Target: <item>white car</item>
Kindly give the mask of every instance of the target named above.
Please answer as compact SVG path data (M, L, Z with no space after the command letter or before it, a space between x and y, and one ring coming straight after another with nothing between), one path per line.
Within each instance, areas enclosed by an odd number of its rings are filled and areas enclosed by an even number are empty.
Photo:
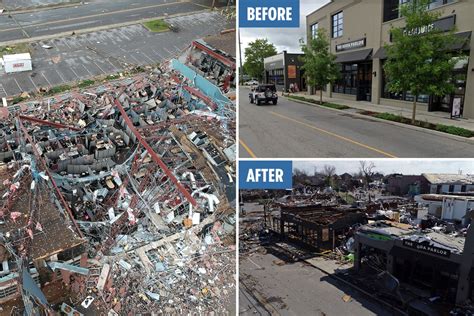
M245 82L244 85L247 86L254 86L259 84L260 83L256 80L252 80Z

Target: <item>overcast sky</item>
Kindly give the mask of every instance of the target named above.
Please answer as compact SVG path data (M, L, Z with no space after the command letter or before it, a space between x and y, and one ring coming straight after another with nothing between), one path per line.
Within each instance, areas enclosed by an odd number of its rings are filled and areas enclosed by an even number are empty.
M248 44L256 39L262 38L266 38L276 46L278 54L279 53L285 50L289 53L297 53L301 52L299 43L299 39L306 38L306 16L331 1L329 0L300 0L300 28L287 28L283 29L271 28L240 28L241 37L243 61L245 61L245 48L248 47Z
M400 173L410 175L415 175L423 173L446 173L457 174L461 170L463 174L474 174L474 162L466 160L446 160L442 161L418 160L398 160L394 161L388 160L374 160L375 170L385 174ZM318 171L322 170L324 165L331 165L336 167L336 173L341 174L347 172L352 174L359 171L360 163L359 161L339 161L329 160L327 161L319 161L315 162L307 161L297 161L293 162L293 168L305 170L312 175L316 167Z

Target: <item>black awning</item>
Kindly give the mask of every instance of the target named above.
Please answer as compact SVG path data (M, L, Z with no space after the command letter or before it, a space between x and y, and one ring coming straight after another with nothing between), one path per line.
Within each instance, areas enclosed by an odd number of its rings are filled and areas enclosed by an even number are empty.
M337 56L336 61L338 63L353 62L360 61L364 61L368 59L372 53L373 49L364 49L366 50L362 50L346 53L335 55Z
M467 32L456 33L455 36L459 38L459 41L456 43L451 47L449 48L452 50L469 50L469 43L471 36L472 32L471 31L467 31Z
M387 59L387 55L386 50L384 47L381 47L375 54L373 57L373 58L386 59Z
M395 246L391 249L390 254L391 256L402 258L409 261L413 261L424 262L428 265L435 266L444 271L452 273L456 273L459 267L458 263L449 260L449 258L443 258L438 256L426 254L421 252L405 248Z
M472 32L470 31L466 31L468 32L463 32L454 34L459 40L448 49L451 50L458 51L461 50L469 50L469 40L470 42ZM387 59L387 50L384 48L386 47L382 47L374 54L373 58L386 59Z

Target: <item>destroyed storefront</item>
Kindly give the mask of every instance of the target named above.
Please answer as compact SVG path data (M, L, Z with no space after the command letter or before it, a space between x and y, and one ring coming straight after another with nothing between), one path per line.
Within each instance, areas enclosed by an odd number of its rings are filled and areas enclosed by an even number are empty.
M192 311L224 313L233 303L235 260L235 106L219 89L177 60L144 73L83 91L76 91L52 98L21 104L2 112L0 147L2 192L0 220L2 268L0 276L0 294L6 302L18 293L16 284L25 284L21 271L27 271L40 286L47 282L54 282L57 274L70 292L69 300L60 306L62 312L125 314L132 312L185 313ZM27 293L35 293L32 306L50 312L52 303L44 300L38 287ZM28 310L30 301L23 290L23 307Z
M433 304L452 306L457 305L461 306L473 299L474 284L473 279L473 263L474 231L464 229L454 232L447 233L435 228L421 231L410 225L386 221L379 221L361 227L355 235L354 254L354 268L357 273L362 276L386 275L390 281L371 283L370 277L364 279L366 285L375 289L393 301L410 310L427 310L419 306L427 306Z
M367 218L365 213L361 209L357 209L313 204L314 205L296 206L289 206L281 205L275 210L269 209L266 217L268 218L267 224L271 230L277 233L283 238L317 250L333 250L341 244L346 238L346 235L351 231L354 225L367 223Z

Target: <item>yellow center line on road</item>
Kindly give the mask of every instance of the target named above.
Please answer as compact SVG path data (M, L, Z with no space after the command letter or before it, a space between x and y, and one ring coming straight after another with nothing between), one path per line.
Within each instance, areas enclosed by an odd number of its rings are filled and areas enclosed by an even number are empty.
M279 117L293 122L304 126L309 128L320 132L334 137L339 139L364 148L375 152L383 155L390 158L399 158L387 152L386 152L368 145L364 144L343 136L334 133L314 126L309 124L292 118L272 111L268 112Z
M257 158L257 157L251 149L247 146L243 140L239 137L239 142L244 148L251 157L252 158Z
M119 10L110 12L95 14L80 17L64 19L60 20L46 22L28 25L22 25L22 28L27 28L47 25L52 24L56 24L65 22L81 20L91 18L97 17L101 17L115 14L122 13L137 11L145 9L149 9L172 5L182 3L189 3L189 1L177 1L175 2L166 3L160 4L147 6L135 8ZM4 29L0 30L0 32L4 32L21 29L19 26L14 28Z

